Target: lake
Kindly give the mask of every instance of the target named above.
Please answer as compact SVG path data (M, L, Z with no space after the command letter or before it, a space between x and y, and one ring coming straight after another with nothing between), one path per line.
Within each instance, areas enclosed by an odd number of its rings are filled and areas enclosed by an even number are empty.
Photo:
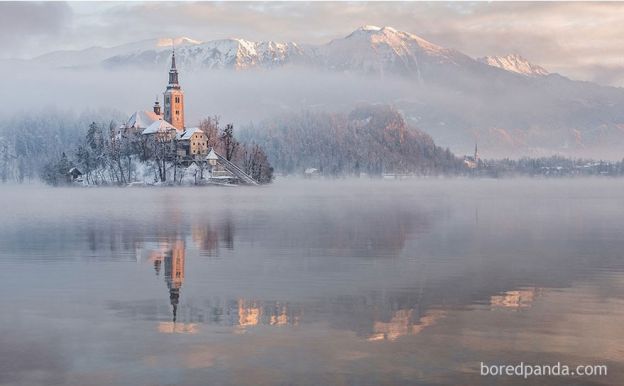
M51 188L33 185L0 187L0 385L458 385L492 384L613 385L624 383L624 180L598 178L570 180L417 179L413 180L281 180L263 187L147 188ZM607 365L608 375L529 377L480 375L481 365L521 364Z

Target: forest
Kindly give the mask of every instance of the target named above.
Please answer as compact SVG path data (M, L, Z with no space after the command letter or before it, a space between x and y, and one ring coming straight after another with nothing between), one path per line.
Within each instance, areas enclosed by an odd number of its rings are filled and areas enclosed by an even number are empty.
M155 136L145 136L137 132L121 135L117 133L121 114L108 112L86 112L80 115L53 110L35 115L19 115L0 126L0 181L5 182L19 182L39 180L51 185L64 185L70 182L68 171L75 166L82 173L81 180L88 185L124 185L137 182L164 184L180 184L189 182L190 173L194 174L190 180L197 185L202 182L201 175L206 165L205 159L199 156L183 164L178 156L175 140L163 140ZM261 184L272 182L273 170L263 150L255 143L240 143L235 136L233 124L221 125L217 116L201 120L199 127L207 136L208 148L212 148L239 167ZM195 161L195 168L187 167L190 161Z
M515 160L511 159L487 160L480 163L479 169L474 172L475 175L498 178L518 176L541 177L570 177L593 176L624 176L624 160L618 162L577 158L577 159L556 156L546 157L534 158L525 157Z
M286 174L300 174L307 168L317 168L323 176L341 176L367 174L373 176L388 173L419 175L455 175L463 172L463 162L447 149L437 146L429 135L408 125L400 112L388 105L363 105L353 109L349 114L305 111L285 114L263 121L256 125L251 124L242 129L241 136L243 140L257 143L266 150L269 159L277 171Z
M221 125L218 115L200 120L199 128L206 134L208 145L261 183L271 183L275 173L282 175L303 175L306 169L315 168L321 176L332 177L395 174L415 176L430 176L434 175L500 178L518 176L570 177L579 176L624 176L624 161L614 162L558 157L480 160L477 168L467 168L462 158L457 157L449 150L437 146L429 135L409 125L398 110L386 105L361 105L346 113L304 111L285 113L235 130L232 124ZM124 114L114 111L85 111L79 114L58 110L46 110L38 113L20 114L0 122L0 181L17 183L40 180L52 185L67 184L67 171L76 166L83 174L82 179L89 185L125 185L135 182L177 184L188 182L190 173L194 173L193 182L202 181L204 164L199 161L192 171L180 166L175 157L175 143L158 141L137 133L115 139L115 131Z

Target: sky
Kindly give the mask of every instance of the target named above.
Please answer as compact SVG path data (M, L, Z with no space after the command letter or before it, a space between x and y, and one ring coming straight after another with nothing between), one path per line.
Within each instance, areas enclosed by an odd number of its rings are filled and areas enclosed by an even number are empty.
M16 3L0 3L0 58L26 58L61 49L80 49L96 46L113 46L148 38L186 36L200 40L236 37L254 40L294 41L304 43L325 43L332 39L345 36L363 24L388 26L418 35L441 46L457 49L471 56L519 54L552 72L557 72L575 79L595 81L602 84L624 86L624 3L544 2L535 3L529 2L309 2L148 2L22 2Z

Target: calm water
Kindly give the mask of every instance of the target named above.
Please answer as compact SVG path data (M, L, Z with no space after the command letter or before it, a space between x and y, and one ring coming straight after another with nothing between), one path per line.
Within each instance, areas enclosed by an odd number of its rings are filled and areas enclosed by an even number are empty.
M347 181L283 181L261 188L99 189L54 189L43 187L0 187L0 385L260 385L559 384L624 384L624 180L589 180L493 180ZM536 364L608 364L607 377L490 378L479 376L480 362L514 364L521 362Z

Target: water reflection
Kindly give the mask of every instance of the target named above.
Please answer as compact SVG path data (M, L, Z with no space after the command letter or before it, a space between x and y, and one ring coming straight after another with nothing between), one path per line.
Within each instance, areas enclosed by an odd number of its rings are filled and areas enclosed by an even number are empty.
M238 299L238 308L237 312L238 316L238 323L237 327L244 328L261 325L280 326L290 325L297 326L302 315L301 308L296 307L294 309L287 304L281 304L278 302L269 302L251 301L243 299Z
M387 340L393 341L403 336L410 335L417 335L426 328L436 323L438 319L443 318L447 313L442 310L433 310L429 311L424 315L416 319L417 311L413 309L395 311L390 321L386 322L380 321L375 321L373 325L373 332L368 338L369 341Z
M157 277L159 278L164 265L164 277L169 293L169 300L172 311L172 321L158 323L158 331L164 333L197 333L198 323L180 323L177 319L178 308L180 301L181 289L185 279L185 262L187 254L184 240L171 239L174 241L163 241L159 243L138 243L137 248L139 259L152 264ZM205 318L205 314L199 308L193 308L191 320L206 320L217 324L235 326L242 329L259 325L279 326L292 325L296 326L301 316L301 309L291 307L286 303L253 301L242 299L224 302L225 305L218 305L208 306L211 318ZM192 238L201 251L208 247L211 252L218 243L212 243L216 240L225 240L224 248L233 249L233 228L231 223L225 223L224 229L225 235L222 239L217 229L208 227L193 227ZM199 228L203 232L196 232Z
M181 307L181 290L185 280L186 258L201 259L206 256L220 256L225 250L234 253L239 248L257 253L268 244L275 250L282 252L276 245L289 251L291 245L296 245L296 251L314 250L324 244L323 253L340 251L340 255L355 255L360 258L370 255L380 257L388 253L399 255L408 240L417 240L417 236L429 232L434 224L431 215L414 210L392 212L370 221L371 213L351 211L339 223L340 227L328 229L324 213L317 213L304 224L279 224L264 220L269 229L283 231L265 233L266 226L246 225L244 221L228 210L219 216L191 217L190 222L177 212L172 216L182 223L161 224L143 232L135 226L134 243L127 248L135 250L138 261L151 262L158 278L164 268L164 280L168 288L170 311L169 321L161 321L162 316L157 316L158 332L196 334L203 325L230 327L232 333L240 333L259 326L295 326L322 323L335 329L352 331L364 341L395 341L403 337L417 335L446 317L448 311L476 304L488 304L490 309L525 310L543 293L541 287L524 287L519 285L529 277L537 284L554 279L531 276L532 272L551 271L549 266L558 264L557 259L543 261L527 270L508 269L503 265L471 266L471 261L445 268L444 274L434 270L425 274L422 267L404 266L413 276L401 279L404 283L401 289L390 289L381 294L373 287L358 294L303 299L277 300L291 290L297 292L297 288L281 289L276 298L245 296L213 296L209 293L187 299ZM268 274L270 279L283 277L279 271L266 271L267 267L283 269L278 262L262 257L262 265L256 266L253 260L244 263L259 271L254 275L245 274L244 281ZM480 236L479 222L474 214L460 235L465 238L466 231ZM289 255L283 275L297 275L296 259ZM113 307L118 311L136 308L132 303L116 302ZM574 272L566 271L564 283L558 281L557 286L566 285L574 279ZM505 222L511 236L516 233L513 224ZM154 318L150 308L141 308L146 311L145 319ZM454 245L452 234L446 236L449 247ZM478 280L484 275L496 280L489 282ZM521 263L534 263L530 258ZM475 277L475 269L482 271ZM460 288L453 282L462 282ZM340 267L335 261L333 268Z
M184 241L177 240L170 243L162 242L158 249L149 249L148 252L149 257L148 261L152 262L157 276L159 276L163 263L165 268L164 277L169 293L169 297L173 315L172 320L176 322L177 308L179 303L180 291L182 285L184 281L184 271L186 254Z
M520 289L507 291L500 295L495 295L491 296L490 301L491 308L495 309L499 308L515 310L525 309L530 307L537 297L541 295L543 289L537 288L528 288L526 289Z
M624 320L623 199L613 186L597 189L537 186L519 193L516 185L465 182L454 187L445 183L369 185L343 191L322 186L283 192L281 185L258 189L84 190L69 204L62 189L46 191L51 208L36 207L40 193L11 198L0 223L0 289L12 295L0 299L0 308L12 311L0 314L0 384L44 384L36 379L51 379L56 384L87 384L186 385L205 384L205 378L222 385L325 384L479 384L478 361L502 362L566 360L574 364L607 361L615 376L597 384L622 384L617 371L624 368L624 353L619 331Z
M383 296L367 295L363 301L357 298L336 298L296 303L239 298L204 300L201 306L188 301L183 321L178 320L178 308L180 303L181 289L185 279L185 263L187 256L186 241L174 237L158 243L137 243L138 257L152 265L158 278L164 266L164 280L168 290L171 309L171 322L158 322L158 331L162 333L196 334L202 324L234 327L232 333L239 333L257 326L297 326L302 322L308 322L303 315L308 317L310 323L326 323L336 328L348 328L367 341L394 341L404 336L417 335L446 316L447 310L443 308L439 294L433 288L431 293L423 293L424 289L389 292ZM488 297L491 310L500 309L518 310L528 308L543 291L539 287L508 290ZM203 227L192 226L191 237L194 244L200 251L218 246L217 240L222 240L219 228L207 226ZM223 230L228 235L225 240L232 240L223 247L233 249L233 227L226 222ZM479 297L470 297L466 304L476 302ZM450 307L447 296L446 308Z
M194 222L191 228L191 238L199 250L209 255L218 254L219 249L222 248L233 250L234 248L234 242L235 230L232 218L227 216L223 221L216 225L207 221L199 222Z

